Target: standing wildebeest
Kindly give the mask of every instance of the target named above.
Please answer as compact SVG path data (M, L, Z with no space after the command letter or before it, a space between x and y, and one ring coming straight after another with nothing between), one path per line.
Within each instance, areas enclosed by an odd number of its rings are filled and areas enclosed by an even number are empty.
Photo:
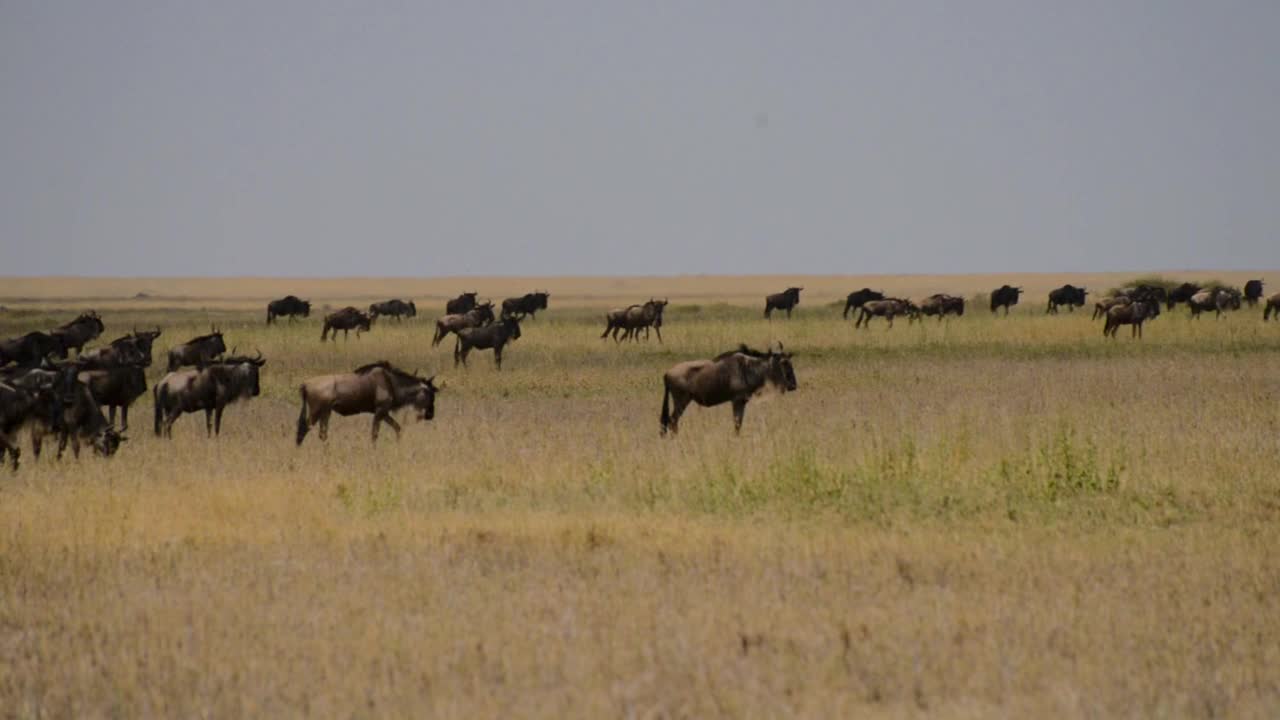
M387 316L394 317L398 322L404 317L416 317L416 304L412 301L405 301L398 299L392 299L384 302L371 304L369 307L369 313L371 321L375 320L380 316Z
M362 332L371 330L372 318L367 314L353 307L349 306L325 316L321 339L324 343L332 330L332 340L336 343L336 334L338 330L344 331L344 340L348 339L349 331L355 328L358 340Z
M173 347L169 350L168 359L168 371L173 372L184 366L203 366L210 363L227 351L221 331L213 327L210 334L196 337L185 343Z
M465 367L467 363L467 357L472 349L493 349L496 369L501 369L503 349L506 343L521 338L521 332L518 320L513 317L505 317L498 322L482 327L458 329L454 353L455 367L460 363Z
M311 425L319 424L319 438L326 441L330 417L333 412L343 416L365 413L373 413L372 440L376 443L380 424L386 422L400 438L401 427L390 414L408 405L417 410L419 421L431 420L434 416L434 401L436 393L443 389L443 382L439 388L433 384L434 376L425 379L395 368L384 360L357 368L353 373L329 375L308 379L300 386L301 406L297 427L296 444L301 445Z
M83 370L77 374L77 379L88 387L97 403L108 407L108 422L114 427L116 409L121 408L121 431L128 430L128 411L132 403L146 392L146 378L143 364L122 364L117 366Z
M1167 302L1168 298L1168 292L1163 286L1147 284L1141 284L1134 286L1121 288L1115 291L1115 295L1127 297L1132 300L1136 300L1152 301L1163 303Z
M1247 281L1244 287L1244 299L1250 307L1255 307L1258 302L1263 296L1263 281L1259 279L1255 279Z
M1086 304L1087 289L1067 284L1059 288L1051 291L1048 296L1047 314L1058 314L1058 308L1063 305L1067 306L1072 313L1075 307L1082 307Z
M1021 287L1014 287L1006 284L992 291L990 298L990 309L993 314L1001 307L1003 308L1007 317L1011 306L1018 304L1020 294L1023 291Z
M152 362L152 351L154 340L162 334L158 327L153 331L139 332L135 329L131 334L112 341L109 346L86 352L81 355L80 359L102 367L109 366L136 363L149 367Z
M959 316L964 316L965 300L961 297L940 293L931 295L923 300L919 306L917 313L911 316L910 321L921 319L921 316L932 316L936 315L940 323L946 315L953 314Z
M476 306L478 292L466 292L453 299L447 301L446 306L446 315L459 315L468 312Z
M1110 309L1117 306L1122 306L1130 304L1133 300L1127 296L1121 295L1104 297L1097 302L1091 319L1095 320L1100 317L1106 317Z
M642 305L632 305L624 309L614 309L606 314L606 328L600 337L603 339L611 334L616 343L626 339L638 340L638 330L642 328L646 330L646 341L648 337L648 331L651 326L657 333L658 341L662 342L660 329L662 325L663 312L669 301L665 299L661 301L652 298ZM619 331L624 331L620 338Z
M549 292L541 291L526 294L522 297L505 299L502 303L501 317L513 317L519 320L528 315L536 320L536 311L548 309Z
M1109 336L1114 339L1120 325L1128 324L1132 326L1130 336L1142 338L1142 325L1146 320L1156 317L1160 314L1160 301L1152 299L1147 300L1136 300L1124 305L1117 305L1107 310L1104 337Z
M1264 321L1269 320L1274 313L1277 319L1280 319L1280 293L1275 293L1267 298L1264 310Z
M1197 292L1188 302L1192 316L1198 319L1201 312L1212 310L1219 319L1223 311L1230 310L1240 310L1241 300L1240 292L1232 288L1225 288L1219 287Z
M298 316L305 318L309 317L311 306L309 301L302 300L292 294L270 302L267 307L267 324L272 324L277 317L287 316L291 322Z
M37 423L32 428L33 455L39 457L45 433L57 433L59 440L57 458L61 458L69 441L72 446L74 456L79 458L81 442L89 444L97 454L106 457L112 456L127 438L118 432L103 414L100 407L89 386L78 378L74 366L66 368L67 378L59 383L58 396L59 411L54 424Z
M0 366L11 362L25 366L38 366L48 355L54 355L60 358L67 358L67 352L61 341L52 335L38 331L28 333L20 337L7 340L0 342Z
M912 316L919 310L911 301L899 298L887 298L889 299L870 301L865 303L861 306L859 315L855 323L855 327L869 327L870 320L874 317L885 317L888 322L888 328L892 327L896 316L903 315Z
M882 292L872 290L865 288L851 293L847 296L842 318L847 319L851 311L859 309L867 302L886 299Z
M82 314L74 320L52 330L50 334L61 343L65 350L75 349L77 355L85 344L99 336L104 330L104 325L95 311L89 311Z
M1166 295L1166 309L1173 310L1178 303L1188 303L1192 297L1203 289L1200 285L1193 283L1186 282L1171 290Z
M172 437L172 425L181 414L204 410L206 418L206 429L208 437L219 433L223 411L230 403L260 395L260 369L266 362L259 352L257 357L229 357L199 369L187 369L169 373L156 384L154 390L154 429L157 436Z
M790 318L793 308L799 304L802 287L791 287L782 292L766 296L766 305L764 311L764 318L771 319L772 310L785 310L788 318Z
M713 359L682 362L669 369L663 376L664 386L663 404L660 419L663 436L669 431L673 434L678 433L678 421L690 402L695 402L706 408L728 402L732 403L735 435L740 431L747 402L768 383L784 392L797 390L797 383L791 361L791 354L783 352L779 342L778 351L760 352L742 345L736 350L724 353ZM670 401L674 401L674 409L670 409Z
M485 326L495 321L492 302L487 302L475 306L465 313L447 315L437 320L435 333L432 342L432 347L437 346L449 333L468 328Z
M40 375L24 383L0 381L0 464L8 452L10 456L13 470L18 470L20 451L17 435L22 428L28 425L56 426L60 416L61 406L56 391L58 380L57 374L43 371L34 371Z

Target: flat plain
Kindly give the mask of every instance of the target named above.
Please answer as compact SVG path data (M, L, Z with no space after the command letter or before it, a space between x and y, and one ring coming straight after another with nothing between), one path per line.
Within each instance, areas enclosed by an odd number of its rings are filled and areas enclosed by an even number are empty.
M384 715L445 717L1276 716L1280 711L1280 323L1263 323L1261 307L1193 321L1182 308L1148 323L1144 340L1105 340L1088 310L1045 316L1046 290L1068 281L1100 294L1133 274L985 276L367 279L5 279L0 287L0 337L50 327L95 307L108 325L103 342L137 328L161 326L150 382L160 378L167 347L218 325L237 349L266 355L261 396L228 409L221 438L205 438L202 417L181 418L170 441L152 436L150 395L134 405L128 442L114 459L30 459L0 480L0 714L11 717ZM369 444L369 416L334 420L328 441L293 445L301 380L382 359L444 379L435 418ZM779 340L794 354L799 391L753 399L738 438L727 407L689 409L677 438L658 437L662 371L676 362ZM538 288L551 291L550 310L527 322L498 373L485 352L455 370L449 342L431 349L432 323L448 297L468 289L496 299ZM1006 281L1028 292L1007 319L972 303L963 318L855 330L833 303L863 285L910 297L945 291L971 298ZM320 344L320 310L400 296L417 300L418 319L379 322L363 337ZM605 308L668 296L664 341L621 345L600 338ZM265 302L288 293L312 299L310 319L265 326ZM794 284L806 288L793 319L762 319L762 296ZM1268 273L1169 273L1234 283Z

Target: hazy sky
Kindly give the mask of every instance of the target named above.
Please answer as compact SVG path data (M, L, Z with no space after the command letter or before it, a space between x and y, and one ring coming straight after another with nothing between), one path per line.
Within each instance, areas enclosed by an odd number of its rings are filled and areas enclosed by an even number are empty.
M1280 2L1027 2L514 2L173 2L0 0L0 274L149 274L385 275L961 272L1280 268Z

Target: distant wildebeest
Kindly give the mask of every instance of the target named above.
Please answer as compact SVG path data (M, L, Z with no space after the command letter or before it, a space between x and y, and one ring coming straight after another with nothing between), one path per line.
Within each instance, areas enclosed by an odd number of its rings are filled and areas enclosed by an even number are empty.
M616 343L627 339L638 340L638 329L645 329L647 339L650 326L656 331L659 342L662 342L660 329L662 325L663 312L668 303L667 299L660 301L652 299L642 304L632 305L626 308L612 310L606 314L606 327L600 338L604 339L611 334ZM619 331L623 333L620 338Z
M502 317L512 317L518 320L523 319L526 314L536 320L536 311L548 309L549 292L538 291L516 298L509 298L502 301L501 313Z
M1139 301L1153 301L1161 303L1165 303L1168 298L1168 291L1163 287L1158 285L1146 284L1139 284L1139 285L1121 288L1115 291L1115 295L1127 297L1132 300Z
M67 358L67 352L61 341L52 335L38 331L28 333L20 337L7 340L0 342L0 366L11 362L24 366L35 366L51 355L61 358Z
M348 339L349 331L355 328L358 340L361 333L371 329L372 319L369 315L353 307L349 306L325 316L321 339L324 343L332 330L332 340L336 343L336 334L338 330L344 331L344 340Z
M170 348L168 355L168 371L173 372L184 366L203 366L212 362L223 354L227 349L224 342L222 332L216 328L211 328L211 334L196 337L182 344Z
M412 300L408 301L404 301L399 299L392 299L384 302L371 304L369 307L369 314L372 322L381 316L386 316L393 317L398 321L405 317L416 317L416 305Z
M187 369L170 372L156 384L154 390L154 428L156 436L171 437L173 424L181 414L203 410L205 414L207 436L219 435L222 415L227 406L239 400L260 396L260 370L266 363L259 352L257 357L228 357L199 369Z
M1259 279L1254 279L1246 282L1244 288L1244 299L1250 307L1255 307L1258 302L1263 296L1263 281Z
M62 407L56 392L57 373L50 373L37 385L20 385L15 382L0 382L0 464L4 461L6 452L10 457L13 470L18 470L20 453L18 434L24 427L42 424L55 427Z
M467 312L476 307L478 292L466 292L453 299L447 301L446 306L446 315L459 315Z
M386 422L400 437L401 427L392 416L393 412L408 406L416 410L420 421L431 420L434 416L435 394L444 388L433 384L434 377L423 378L396 368L384 361L358 367L354 372L316 377L307 380L300 386L301 406L297 427L296 444L301 445L311 425L319 425L319 436L322 441L327 439L329 420L332 413L344 416L366 413L373 413L372 440L376 443L380 424Z
M1118 305L1111 308L1107 311L1104 333L1104 337L1109 336L1114 339L1120 326L1127 324L1132 326L1131 331L1133 337L1142 338L1142 325L1146 320L1156 317L1160 314L1160 301L1152 299L1147 300L1136 300L1124 305Z
M842 318L847 319L851 311L860 309L862 305L869 301L884 300L885 298L882 292L872 290L864 287L863 289L851 293L847 296Z
M267 324L273 324L278 317L288 317L291 322L297 317L308 318L311 308L311 301L303 300L293 295L289 295L283 298L269 302L267 309Z
M990 298L990 309L993 314L1003 306L1006 316L1008 315L1011 306L1018 304L1020 294L1023 291L1021 287L1014 287L1006 284L992 291Z
M782 292L766 296L766 303L764 311L764 317L770 319L773 310L784 310L789 319L793 309L799 304L802 287L790 287Z
M65 350L69 351L74 349L78 355L85 344L99 336L104 330L104 325L97 313L92 310L82 314L74 320L52 330L50 334L60 342Z
M156 330L139 332L135 329L131 334L114 340L108 346L83 353L80 358L102 367L134 363L150 366L152 362L152 351L154 340L161 335L161 331L157 326Z
M121 443L128 439L118 432L103 414L99 402L94 396L88 384L80 381L73 366L68 368L68 379L59 385L58 396L59 409L55 424L36 423L32 427L32 438L33 454L39 458L44 436L50 433L58 435L57 458L61 458L69 441L75 457L79 457L82 442L90 445L97 454L104 457L109 457L115 454Z
M128 413L130 405L147 390L144 366L140 364L121 364L111 367L82 370L76 376L79 381L87 386L98 404L108 408L108 422L114 426L117 407L121 412L121 431L128 430Z
M784 393L796 390L797 383L791 361L791 354L784 352L780 342L777 351L760 352L741 345L738 349L724 353L710 360L697 360L678 363L663 375L664 391L660 420L663 436L669 431L673 434L678 433L679 419L691 401L707 408L727 402L732 404L735 434L740 432L746 405L751 397L758 393L768 383Z
M1173 310L1178 303L1187 303L1197 293L1204 289L1199 285L1194 283L1186 282L1168 292L1166 296L1166 306L1168 310Z
M475 306L464 313L447 315L437 320L435 333L432 342L433 347L439 345L448 334L464 329L485 326L495 321L492 302L486 302Z
M457 338L454 353L455 367L460 363L466 367L468 355L472 349L493 350L496 369L501 369L503 347L509 342L521 338L520 322L514 317L508 316L495 323L483 327L465 328L456 332Z
M1100 317L1105 318L1110 309L1114 307L1128 305L1134 301L1127 296L1121 295L1104 297L1096 303L1092 318L1094 320Z
M1188 302L1192 316L1198 319L1201 312L1214 311L1216 317L1220 318L1222 313L1227 310L1239 310L1241 306L1241 295L1239 291L1233 288L1225 288L1219 287L1197 292Z
M1269 320L1273 314L1280 320L1280 293L1275 293L1267 298L1264 310L1264 321Z
M928 296L920 303L918 313L912 316L910 320L920 319L920 316L937 316L940 323L946 315L952 314L963 317L965 306L965 300L961 297L940 293Z
M1057 314L1060 306L1067 306L1072 313L1075 307L1082 307L1086 304L1087 289L1067 284L1059 288L1051 291L1048 296L1047 314Z
M868 301L861 306L858 317L855 323L855 327L868 327L872 317L885 317L888 322L888 328L892 327L896 316L913 316L918 308L909 300L898 298L888 298L883 300Z

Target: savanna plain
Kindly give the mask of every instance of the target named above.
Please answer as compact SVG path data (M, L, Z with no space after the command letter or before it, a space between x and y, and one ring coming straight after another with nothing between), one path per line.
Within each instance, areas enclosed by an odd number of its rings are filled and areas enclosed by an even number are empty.
M32 459L0 477L0 712L8 717L432 716L439 717L1277 716L1280 707L1280 323L1263 324L1261 308L1191 321L1183 308L1147 323L1144 340L1106 340L1088 310L1045 316L1046 290L1070 281L1098 295L1131 275L1030 276L515 278L353 280L6 279L0 287L0 336L52 327L91 307L103 315L106 342L136 327L162 327L149 382L162 376L166 348L218 325L240 353L263 351L262 395L228 408L220 438L206 439L201 416L180 418L169 441L152 436L150 394L133 406L128 440L115 458ZM434 419L369 443L370 416L334 419L328 440L293 444L301 380L381 359L443 379ZM753 399L737 438L728 407L689 409L677 438L659 438L662 372L675 363L777 340L793 353L799 391ZM451 344L430 348L432 324L448 297L469 289L496 299L539 288L551 291L549 310L528 321L497 372L488 352L455 370ZM964 317L856 331L832 303L864 285L907 297L945 291L971 297L1007 281L1028 291L1008 319L971 304ZM363 337L320 344L321 310L401 296L417 301L418 319L379 322ZM620 345L600 338L605 308L669 296L663 340ZM292 292L315 303L311 319L265 326L265 302ZM764 293L806 286L793 319L762 319ZM1259 273L1215 275L1237 285Z

